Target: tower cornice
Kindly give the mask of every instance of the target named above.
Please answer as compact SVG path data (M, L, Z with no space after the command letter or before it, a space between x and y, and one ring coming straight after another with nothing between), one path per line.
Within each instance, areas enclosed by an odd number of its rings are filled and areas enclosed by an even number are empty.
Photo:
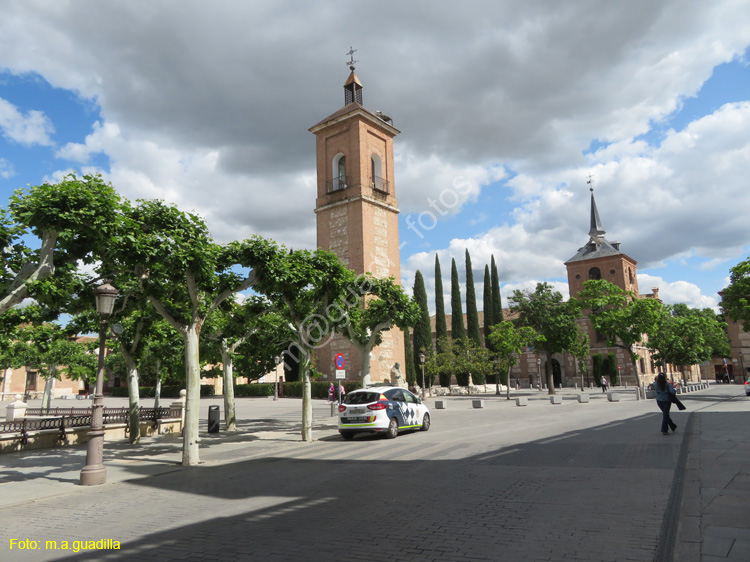
M345 106L336 112L327 117L309 129L308 130L314 134L325 128L347 120L359 117L377 127L381 128L386 132L392 136L396 136L400 131L359 104L352 103Z

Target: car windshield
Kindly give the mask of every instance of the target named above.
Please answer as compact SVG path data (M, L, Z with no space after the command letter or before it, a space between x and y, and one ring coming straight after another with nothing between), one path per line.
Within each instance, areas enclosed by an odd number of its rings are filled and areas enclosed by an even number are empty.
M380 399L380 392L354 392L347 395L344 400L344 403L349 404L365 404L375 402Z

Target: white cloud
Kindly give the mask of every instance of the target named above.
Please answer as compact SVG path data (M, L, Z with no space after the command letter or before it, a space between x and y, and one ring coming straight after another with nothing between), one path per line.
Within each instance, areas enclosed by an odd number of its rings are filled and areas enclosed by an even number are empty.
M30 110L24 114L14 105L4 99L0 98L0 130L5 137L15 142L25 145L52 145L50 135L55 131L51 122L43 112L36 110Z
M660 277L639 273L638 276L638 285L642 294L651 292L653 288L659 288L659 298L666 304L671 304L684 303L693 308L703 309L704 308L711 308L718 312L718 308L719 300L718 295L713 296L703 295L700 288L696 285L685 281L667 282Z
M0 177L7 178L12 177L15 173L14 167L12 163L7 160L3 158L0 158Z
M364 85L364 106L391 114L402 133L396 139L396 189L404 220L409 215L429 240L433 218L453 217L512 170L507 193L517 208L484 232L455 232L443 253L463 263L463 249L469 247L476 268L495 255L503 283L525 287L529 279L564 279L564 262L587 240L588 208L587 174L594 173L597 202L610 240L619 240L642 269L681 255L731 261L750 238L745 214L735 211L750 206L747 183L750 113L747 102L727 105L677 131L668 131L660 147L636 138L664 120L699 90L717 65L740 56L748 46L750 11L745 0L692 3L644 0L600 5L588 1L554 5L509 0L463 4L385 1L380 4L387 26L362 4L206 2L156 3L148 6L82 0L61 5L31 1L6 5L0 27L0 66L14 73L36 72L57 88L64 88L100 104L101 118L83 142L70 142L57 151L61 169L74 163L91 167L94 154L108 157L107 177L128 197L160 197L204 215L218 240L238 239L257 232L294 246L310 247L315 245L315 144L307 128L343 105L344 51L340 34L320 34L320 29L348 29L357 39L358 74ZM7 103L0 110L0 128L18 142L50 144L51 125L43 113L22 112ZM435 258L403 250L405 278L420 267L429 279ZM588 156L583 152L597 139L607 146ZM499 215L495 208L481 210L490 217Z

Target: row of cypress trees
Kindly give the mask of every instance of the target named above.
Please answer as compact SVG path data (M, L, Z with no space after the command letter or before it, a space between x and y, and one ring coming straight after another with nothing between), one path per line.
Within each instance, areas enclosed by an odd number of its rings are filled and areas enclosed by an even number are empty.
M494 254L491 258L491 265L485 265L483 300L484 320L483 325L485 337L483 342L480 330L472 265L468 248L465 253L466 289L466 326L464 320L459 278L455 258L451 264L451 336L453 340L462 340L469 338L479 347L490 347L487 337L493 326L503 321L503 317L498 274ZM414 298L421 310L420 318L413 330L413 346L408 329L405 333L406 378L410 385L416 382L421 371L420 353L430 356L435 352L433 342L427 296L422 272L417 269L413 290ZM436 342L448 335L445 311L442 275L439 257L436 253L435 262L435 278Z

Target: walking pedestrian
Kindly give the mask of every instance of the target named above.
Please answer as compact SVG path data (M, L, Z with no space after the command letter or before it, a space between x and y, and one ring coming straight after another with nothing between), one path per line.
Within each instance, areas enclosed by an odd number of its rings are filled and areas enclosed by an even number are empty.
M345 388L344 388L342 383L340 381L339 386L339 405L342 403L346 394Z
M670 416L671 405L676 396L676 392L672 385L668 382L664 373L658 373L654 386L655 396L657 404L663 414L662 418L661 429L662 435L669 435L668 428L671 428L674 433L678 426L673 422Z
M331 382L328 392L328 402L331 403L335 402L335 388L333 382Z
M607 379L603 376L602 375L601 382L602 392L605 393L607 392L607 388L608 384Z

